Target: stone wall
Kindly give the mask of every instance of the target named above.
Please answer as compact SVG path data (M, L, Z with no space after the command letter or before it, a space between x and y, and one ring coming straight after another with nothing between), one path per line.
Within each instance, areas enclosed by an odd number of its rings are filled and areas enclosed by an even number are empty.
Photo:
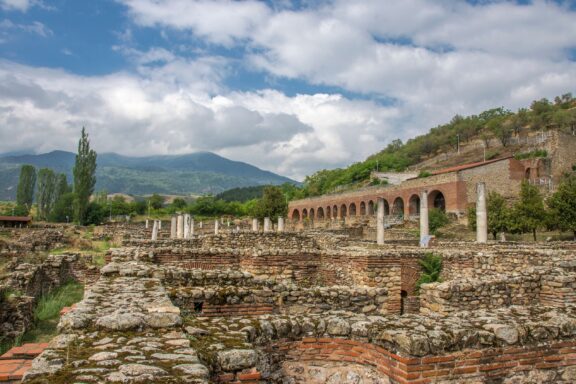
M64 247L67 243L63 229L58 228L32 229L27 228L23 229L0 229L0 233L4 238L0 240L0 255L16 256L26 254L32 252L46 251L57 248Z
M95 281L98 277L99 273L97 267L90 264L91 256L83 256L79 254L63 254L61 255L51 255L40 264L20 263L22 264L15 263L8 267L9 274L7 279L3 283L5 286L29 296L37 298L62 285L70 280L75 280L85 284Z
M184 287L168 290L172 301L182 310L202 316L259 315L265 313L274 313L290 315L321 313L331 310L344 310L371 315L386 313L387 291L383 288L355 287L336 286L304 288L280 284L269 288L258 289L242 287Z
M420 313L438 313L444 315L465 310L480 309L490 309L518 305L534 305L539 303L541 288L541 276L550 271L546 269L540 270L533 269L524 271L521 275L489 275L485 277L453 280L441 283L425 284L420 287Z

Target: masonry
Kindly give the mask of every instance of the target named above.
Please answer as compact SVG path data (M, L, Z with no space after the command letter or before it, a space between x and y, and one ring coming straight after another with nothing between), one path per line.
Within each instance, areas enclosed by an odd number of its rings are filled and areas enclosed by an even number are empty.
M270 233L224 230L217 234L194 234L190 239L169 239L170 228L162 228L167 235L149 241L152 229L132 224L122 227L122 246L110 250L99 276L89 279L84 299L60 319L60 333L34 361L23 380L30 383L78 382L237 383L363 383L570 383L576 381L576 279L575 248L572 244L551 242L538 244L447 242L438 241L428 250L399 241L377 245L361 239L349 230ZM424 284L417 292L416 283L422 273L419 261L430 251L443 257L442 283ZM58 260L70 266L63 274L86 276L76 255L64 255ZM13 275L13 282L30 281L21 288L37 291L34 275L42 275L31 271L27 280Z

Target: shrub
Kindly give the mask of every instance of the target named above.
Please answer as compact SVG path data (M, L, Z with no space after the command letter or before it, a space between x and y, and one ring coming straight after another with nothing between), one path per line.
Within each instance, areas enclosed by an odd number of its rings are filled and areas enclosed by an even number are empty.
M442 282L440 275L442 271L442 256L431 253L427 253L419 262L422 269L420 277L416 283L416 292L419 292L421 285L424 284L436 282Z
M423 170L418 174L418 178L424 178L428 177L432 175L431 172L424 170Z
M438 230L449 223L449 219L445 212L439 209L435 208L431 208L429 211L429 230L431 234L436 235Z

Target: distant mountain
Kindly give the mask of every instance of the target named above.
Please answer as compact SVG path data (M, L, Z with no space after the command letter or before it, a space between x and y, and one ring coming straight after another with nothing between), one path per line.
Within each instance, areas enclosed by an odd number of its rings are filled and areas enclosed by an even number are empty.
M97 179L96 190L105 190L111 193L122 193L136 195L142 195L154 193L167 194L200 194L211 193L216 194L232 188L267 184L298 183L293 180L258 168L243 162L233 161L209 152L200 152L184 155L136 157L128 157L113 153L98 154L96 175ZM63 151L53 151L48 153L36 155L30 154L8 155L0 155L0 200L11 200L15 198L20 166L24 164L34 165L37 169L45 167L50 168L57 172L66 173L71 184L72 170L75 160L75 154Z

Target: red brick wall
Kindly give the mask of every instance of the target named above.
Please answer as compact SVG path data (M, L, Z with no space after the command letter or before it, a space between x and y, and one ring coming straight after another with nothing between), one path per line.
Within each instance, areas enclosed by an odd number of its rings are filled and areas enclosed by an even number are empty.
M278 342L266 347L266 352L283 354L286 360L299 361L333 361L354 363L372 367L395 383L425 384L445 380L458 380L475 379L496 381L518 373L538 369L559 371L568 366L576 366L576 341L570 341L541 346L496 348L480 350L468 350L443 355L418 358L414 357L404 357L389 351L382 347L360 341L333 338L305 338L301 341L293 342Z

